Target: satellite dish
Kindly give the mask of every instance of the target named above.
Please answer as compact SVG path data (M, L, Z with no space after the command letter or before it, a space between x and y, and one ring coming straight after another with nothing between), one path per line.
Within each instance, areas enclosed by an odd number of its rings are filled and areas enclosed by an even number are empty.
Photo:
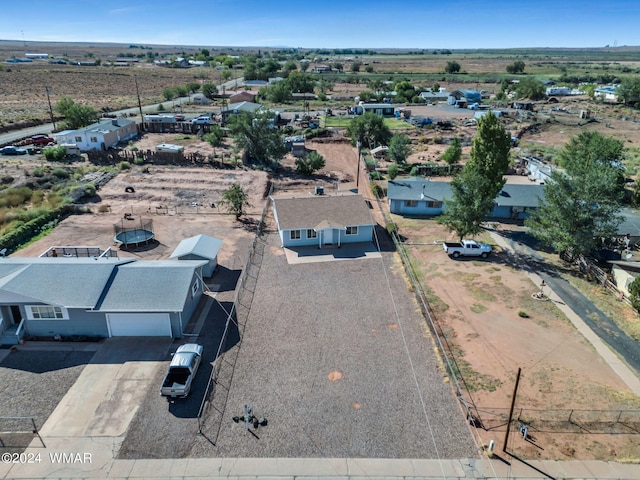
M627 253L625 257L627 259L631 259L632 257L632 253Z

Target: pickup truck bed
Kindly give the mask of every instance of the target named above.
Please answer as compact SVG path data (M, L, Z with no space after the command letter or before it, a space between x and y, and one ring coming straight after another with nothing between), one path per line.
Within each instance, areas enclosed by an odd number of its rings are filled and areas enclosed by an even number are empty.
M178 397L186 397L190 392L193 381L201 362L203 346L195 344L185 344L178 348L173 357L162 383L160 395L173 398Z

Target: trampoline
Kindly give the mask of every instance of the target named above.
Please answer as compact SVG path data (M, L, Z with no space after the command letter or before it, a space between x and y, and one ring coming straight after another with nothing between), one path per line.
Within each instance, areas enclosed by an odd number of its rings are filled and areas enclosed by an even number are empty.
M129 225L124 220L119 224L114 224L114 241L124 248L135 247L143 244L147 245L149 241L153 240L155 236L152 221L148 219L140 219L140 221ZM127 221L131 221L132 217L126 216Z
M155 235L152 231L141 229L130 230L121 232L115 235L114 241L121 244L126 247L127 246L136 246L141 244L145 244L149 241L153 239Z

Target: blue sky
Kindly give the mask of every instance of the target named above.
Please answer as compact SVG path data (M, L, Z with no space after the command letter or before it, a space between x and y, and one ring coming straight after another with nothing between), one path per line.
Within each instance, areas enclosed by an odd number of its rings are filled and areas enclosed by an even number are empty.
M606 45L640 45L640 0L528 0L464 0L434 1L348 0L302 1L210 0L206 2L95 0L76 1L56 0L0 0L0 40L108 42L146 44L220 46L270 46L348 48L427 48L602 47Z

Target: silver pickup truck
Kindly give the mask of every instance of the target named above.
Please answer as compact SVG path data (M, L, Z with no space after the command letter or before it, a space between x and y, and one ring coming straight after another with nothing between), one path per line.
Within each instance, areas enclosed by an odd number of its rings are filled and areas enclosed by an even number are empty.
M185 397L189 394L193 380L201 363L203 348L201 345L190 343L179 347L173 356L168 370L161 387L161 395L169 397Z

